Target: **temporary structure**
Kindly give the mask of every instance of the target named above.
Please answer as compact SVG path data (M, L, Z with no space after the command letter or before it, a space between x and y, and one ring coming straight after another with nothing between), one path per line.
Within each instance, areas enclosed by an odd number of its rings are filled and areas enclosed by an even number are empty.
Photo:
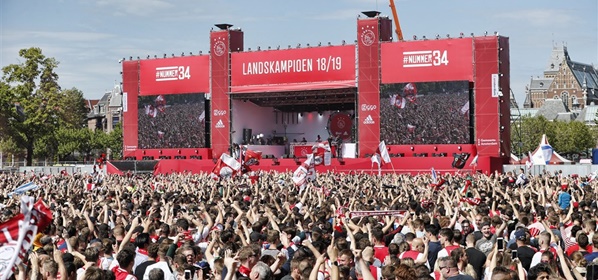
M573 162L564 158L555 151L553 150L552 146L548 143L547 138L545 134L543 134L542 138L537 148L531 153L531 157L532 157L531 161L533 165L538 165L561 164L569 164ZM528 160L526 157L526 161Z

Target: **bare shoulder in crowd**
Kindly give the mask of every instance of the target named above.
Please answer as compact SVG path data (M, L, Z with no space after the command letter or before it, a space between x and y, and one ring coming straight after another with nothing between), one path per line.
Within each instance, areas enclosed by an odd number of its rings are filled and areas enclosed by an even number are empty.
M513 172L485 174L462 172L453 173L433 172L375 175L359 172L344 174L321 172L313 179L295 185L292 173L262 172L214 180L209 174L171 174L167 175L86 173L66 174L7 173L0 175L2 244L0 256L20 248L26 253L0 259L0 276L4 279L114 279L118 280L147 279L365 279L598 279L598 253L597 214L598 184L593 173L585 176L546 172L539 174L518 170ZM19 224L35 225L36 233L30 243L19 240ZM46 206L23 215L21 206L28 198ZM45 211L46 219L36 211ZM23 217L36 217L26 222Z

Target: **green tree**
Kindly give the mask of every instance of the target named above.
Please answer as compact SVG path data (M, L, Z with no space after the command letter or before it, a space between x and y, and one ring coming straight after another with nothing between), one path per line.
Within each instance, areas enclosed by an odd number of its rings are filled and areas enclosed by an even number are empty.
M60 117L60 126L67 128L81 128L86 126L87 114L86 101L84 97L83 92L76 88L72 88L70 89L66 89L61 92L61 97L59 101L59 106L58 110Z
M521 151L524 155L535 150L539 143L543 134L546 134L549 139L554 139L555 131L554 124L542 116L536 117L523 116L520 120L511 126L512 131L511 134L512 151ZM521 150L518 145L521 141Z
M555 122L555 138L550 140L551 144L555 150L561 153L579 153L587 150L595 146L595 140L590 130L583 122L575 121L569 122Z
M43 55L41 49L33 47L28 49L19 50L19 56L23 58L24 62L17 64L11 64L2 68L3 73L2 78L2 106L8 110L5 129L7 133L3 134L3 138L9 138L21 148L26 150L26 156L27 166L32 164L36 140L54 131L59 125L57 110L60 106L59 102L60 96L60 88L57 82L59 76L53 71L59 64L54 58L48 58Z

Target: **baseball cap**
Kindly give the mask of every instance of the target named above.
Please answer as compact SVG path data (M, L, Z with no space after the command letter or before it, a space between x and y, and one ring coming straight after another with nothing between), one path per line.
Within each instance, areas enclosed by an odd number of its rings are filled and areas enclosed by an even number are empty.
M515 239L522 241L525 241L526 239L526 235L524 230L522 229L520 229L515 232Z

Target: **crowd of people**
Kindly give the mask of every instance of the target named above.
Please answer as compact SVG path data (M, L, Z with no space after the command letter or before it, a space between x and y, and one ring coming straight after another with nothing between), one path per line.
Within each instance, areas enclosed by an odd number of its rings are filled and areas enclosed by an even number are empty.
M389 174L381 176L359 173L347 174L325 173L303 186L294 186L290 173L262 172L257 183L241 176L216 181L206 174L137 175L64 174L49 176L38 174L0 174L0 190L3 195L1 219L5 221L19 212L19 195L8 196L15 187L31 180L41 187L26 194L43 200L53 213L53 222L36 236L31 249L11 278L17 279L122 280L144 279L282 279L286 280L471 279L595 279L598 262L597 206L598 190L596 182L584 177L545 173L540 175L495 174L439 174L441 179L434 184L430 175ZM92 189L85 187L88 183L96 183Z
M186 104L182 103L163 106L162 110L156 109L149 114L143 109L139 109L138 114L138 143L140 149L173 148L193 148L205 146L205 116L203 120L200 115L204 110L204 103L192 103Z
M386 99L381 100L380 105L381 139L385 140L386 144L392 145L421 144L437 144L446 143L455 144L470 143L471 127L469 119L469 108L464 112L462 110L469 100L469 94L466 92L429 93L421 94L411 99L401 99L401 96L395 97L406 104L398 106L390 102Z

